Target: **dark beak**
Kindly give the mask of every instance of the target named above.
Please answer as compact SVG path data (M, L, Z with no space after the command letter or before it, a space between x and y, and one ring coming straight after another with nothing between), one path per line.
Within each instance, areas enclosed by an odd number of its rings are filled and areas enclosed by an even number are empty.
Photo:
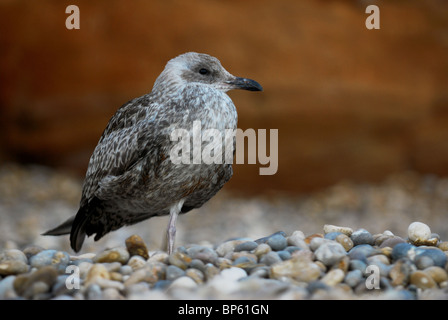
M232 85L233 89L239 89L251 91L263 91L262 87L259 83L254 80L245 78L236 77L231 80L227 81L228 84Z

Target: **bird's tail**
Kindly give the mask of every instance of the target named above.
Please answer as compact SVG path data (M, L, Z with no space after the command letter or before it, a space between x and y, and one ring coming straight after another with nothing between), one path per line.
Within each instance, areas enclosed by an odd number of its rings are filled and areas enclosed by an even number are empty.
M70 234L70 243L72 248L76 253L80 250L84 241L86 234L85 227L86 229L87 216L88 216L87 212L88 206L82 206L79 210L76 216L71 217L60 225L55 228L48 231L41 235L48 236L46 235L57 236Z
M48 236L46 235L57 236L63 235L70 234L73 222L75 218L75 216L71 217L60 225L50 230L49 230L42 234L43 235Z

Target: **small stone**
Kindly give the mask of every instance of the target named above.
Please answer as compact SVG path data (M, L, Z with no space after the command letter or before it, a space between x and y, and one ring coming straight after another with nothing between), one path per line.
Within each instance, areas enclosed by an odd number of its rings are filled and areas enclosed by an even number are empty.
M38 284L35 288L34 284L40 282L45 284L47 289L51 288L56 281L58 276L58 273L55 266L48 265L50 266L44 266L38 269L30 274L24 274L16 276L14 283L14 288L17 293L21 296L28 299L32 298L36 293L36 289L40 293L44 293L39 290L43 288L42 284Z
M381 243L379 246L381 248L387 247L394 248L395 246L396 245L400 243L405 243L405 240L402 238L398 236L392 236L390 237L389 237L382 242Z
M448 251L448 241L443 241L445 242L441 242L438 244L438 248L442 250L443 251Z
M209 263L205 265L205 269L204 274L207 281L209 281L219 274L219 270L217 267L210 263Z
M367 263L370 264L374 264L381 263L387 265L391 264L388 258L388 257L382 254L377 254L379 255L373 255L367 258Z
M235 247L239 244L240 244L247 241L241 240L230 240L220 244L216 249L216 253L221 257L222 257L229 253L229 252L233 252Z
M98 284L92 284L88 286L87 289L86 295L88 300L103 300L101 288Z
M408 259L406 258L402 258L395 262L395 263L392 267L389 273L389 275L392 280L392 285L395 286L401 285L403 286L407 285L411 273L415 271L416 269L412 262Z
M311 240L309 243L309 249L313 251L315 251L324 243L332 242L329 240L324 238L318 237L316 237L312 239Z
M269 238L266 243L267 244L273 249L271 250L278 251L283 250L287 245L287 241L285 237L283 235L279 234L274 234L273 236L269 237Z
M353 247L348 253L349 257L352 259L366 261L367 257L375 253L375 248L370 245L366 244L362 244L364 245L358 245Z
M419 270L414 272L410 275L410 283L421 289L426 289L437 288L437 284L436 283L431 276L426 273L422 271Z
M130 255L127 249L123 247L115 247L117 248L108 249L101 252L94 257L93 260L96 263L102 263L119 262L124 265L125 264L126 264L130 257Z
M265 265L270 266L274 264L282 261L282 260L277 252L273 251L270 252L264 255L260 258L260 263Z
M344 279L344 282L348 285L353 288L359 284L363 279L363 274L361 270L352 270L347 273Z
M344 248L346 252L350 251L353 248L354 244L350 237L344 234L339 234L335 239L335 241L341 244Z
M414 262L415 262L416 267L421 270L425 269L429 267L434 266L434 262L430 257L423 255L421 256L417 256Z
M345 276L344 272L340 269L331 269L321 280L322 282L330 286L334 286L339 283L343 281Z
M326 233L324 236L325 239L331 240L335 240L335 238L339 235L343 235L343 233L339 232L329 232L331 233Z
M367 267L367 264L363 261L356 259L351 259L349 263L349 269L352 270L358 270L362 273L364 273Z
M429 267L422 271L425 272L427 274L438 284L448 280L448 276L446 271L442 268L437 266L433 266Z
M159 262L163 263L168 264L169 257L168 253L167 253L163 251L158 251L151 255L148 261L149 262Z
M8 276L0 280L0 300L14 299L17 298L17 294L14 289L14 286L15 276Z
M431 235L431 231L428 225L425 224L421 222L414 222L409 225L408 230L408 237L411 242L416 245L420 245L420 243L425 242L425 241L430 239Z
M306 244L310 244L311 241L315 238L323 238L323 235L321 234L313 234L309 236L304 239Z
M148 250L146 245L141 237L137 235L133 235L128 238L125 240L126 247L131 257L132 256L137 255L143 257L146 261L149 257Z
M277 251L277 253L281 260L287 260L291 258L291 254L290 252L286 250L286 247L285 250Z
M44 250L31 257L29 260L31 267L40 268L44 266L48 266L52 265L64 270L70 261L70 257L68 253L62 251L52 250Z
M192 259L191 264L190 262L190 267L193 268L200 270L202 272L206 271L205 270L205 264L202 260L196 259Z
M28 263L28 260L25 254L21 251L17 249L6 249L5 251L0 254L0 263L6 261L19 261L25 263L25 264Z
M127 265L129 266L134 270L141 268L146 265L146 261L144 257L140 255L134 255L128 260Z
M98 282L98 279L104 279L109 280L110 278L109 272L106 267L102 264L94 264L89 270L86 276L85 283L86 288L90 285Z
M258 246L254 251L254 253L257 257L261 258L260 257L266 254L272 250L270 246L264 243L260 244Z
M317 259L323 263L327 266L331 266L339 262L342 258L346 256L346 252L343 246L340 244L336 242L326 242L319 246L319 248L314 252Z
M102 291L102 299L107 300L124 300L125 298L119 293L118 289L114 288L107 288Z
M168 280L172 281L180 277L185 275L185 271L182 269L174 265L169 265L166 269L166 280Z
M358 229L352 233L350 238L351 238L355 246L363 244L367 244L372 245L375 243L374 239L371 233L364 229Z
M282 231L278 231L266 237L260 238L254 241L259 244L263 243L267 243L267 242L271 237L280 235L286 238L286 233Z
M274 264L271 268L270 273L271 278L278 279L280 280L285 277L294 279L298 281L309 282L313 281L319 278L321 272L320 268L316 264L312 262L310 256L301 254L303 255L293 256L291 259Z
M350 237L354 230L348 227L344 227L332 225L326 224L323 228L325 234L327 234L333 232L339 232L344 234Z
M297 241L304 241L305 237L304 233L302 231L298 230L296 230L289 236L287 238L288 245L295 246L297 246Z
M204 282L205 277L203 273L200 270L192 268L190 268L185 271L185 275L191 278L198 284L203 284Z
M182 270L186 270L191 262L192 260L193 259L186 254L178 251L176 251L169 256L168 260L170 264L178 267L182 269Z
M5 260L7 261L0 262L0 276L16 275L19 274L28 272L29 268L28 264L24 262L16 260Z
M194 289L198 287L197 283L191 278L187 276L183 276L176 278L171 284L168 289L169 290L182 288L185 289Z
M45 249L39 246L38 246L33 245L29 246L24 249L23 250L23 254L29 259L30 257L35 255L44 250L46 250Z
M392 251L391 256L394 261L403 258L407 257L413 259L415 256L415 246L407 243L399 243L394 246Z
M250 269L256 266L257 262L256 258L255 258L251 256L241 256L239 257L233 261L232 266L244 269Z
M203 246L196 245L191 247L186 250L186 254L193 259L198 259L204 262L205 263L214 263L214 261L218 258L218 254L211 248L204 246Z
M444 268L447 262L447 256L444 251L440 250L439 248L433 247L429 247L425 248L419 247L419 248L415 250L416 254L415 261L423 256L426 256L430 258L433 262L435 266L438 266Z
M242 243L241 243L236 246L235 247L234 251L236 252L245 251L251 251L257 248L259 244L254 241L247 241Z
M133 270L133 268L131 266L127 265L123 265L122 267L121 265L119 272L123 275L128 275L132 274Z

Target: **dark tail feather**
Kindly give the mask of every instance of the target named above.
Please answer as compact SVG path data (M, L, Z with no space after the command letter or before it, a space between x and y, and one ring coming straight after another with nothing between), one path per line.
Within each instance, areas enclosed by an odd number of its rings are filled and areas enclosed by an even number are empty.
M74 216L70 218L57 227L47 231L41 235L45 235L58 236L63 235L70 234L73 222L75 218L75 216Z
M89 205L85 205L80 208L73 222L70 234L70 243L71 247L75 252L79 252L83 244L86 234L86 224L88 220L89 212Z

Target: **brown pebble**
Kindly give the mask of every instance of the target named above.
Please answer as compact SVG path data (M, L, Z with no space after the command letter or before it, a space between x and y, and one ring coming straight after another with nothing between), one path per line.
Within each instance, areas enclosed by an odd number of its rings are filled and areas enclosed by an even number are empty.
M418 287L418 288L425 289L436 288L437 286L436 282L431 278L431 276L426 273L422 271L418 270L418 271L413 272L410 277L410 283Z
M34 283L41 282L45 283L49 289L55 283L58 275L56 268L52 266L45 266L41 268L30 274L22 274L17 276L13 283L14 289L18 295L23 296L26 298L31 298L30 294L31 294L30 290L34 284Z
M321 234L315 233L317 234L313 234L305 238L305 243L310 244L311 240L314 238L319 237L317 238L322 238L324 237L323 234Z
M137 255L143 257L146 261L149 257L148 250L146 245L141 237L137 235L133 235L128 238L125 240L126 247L130 255L130 256Z

